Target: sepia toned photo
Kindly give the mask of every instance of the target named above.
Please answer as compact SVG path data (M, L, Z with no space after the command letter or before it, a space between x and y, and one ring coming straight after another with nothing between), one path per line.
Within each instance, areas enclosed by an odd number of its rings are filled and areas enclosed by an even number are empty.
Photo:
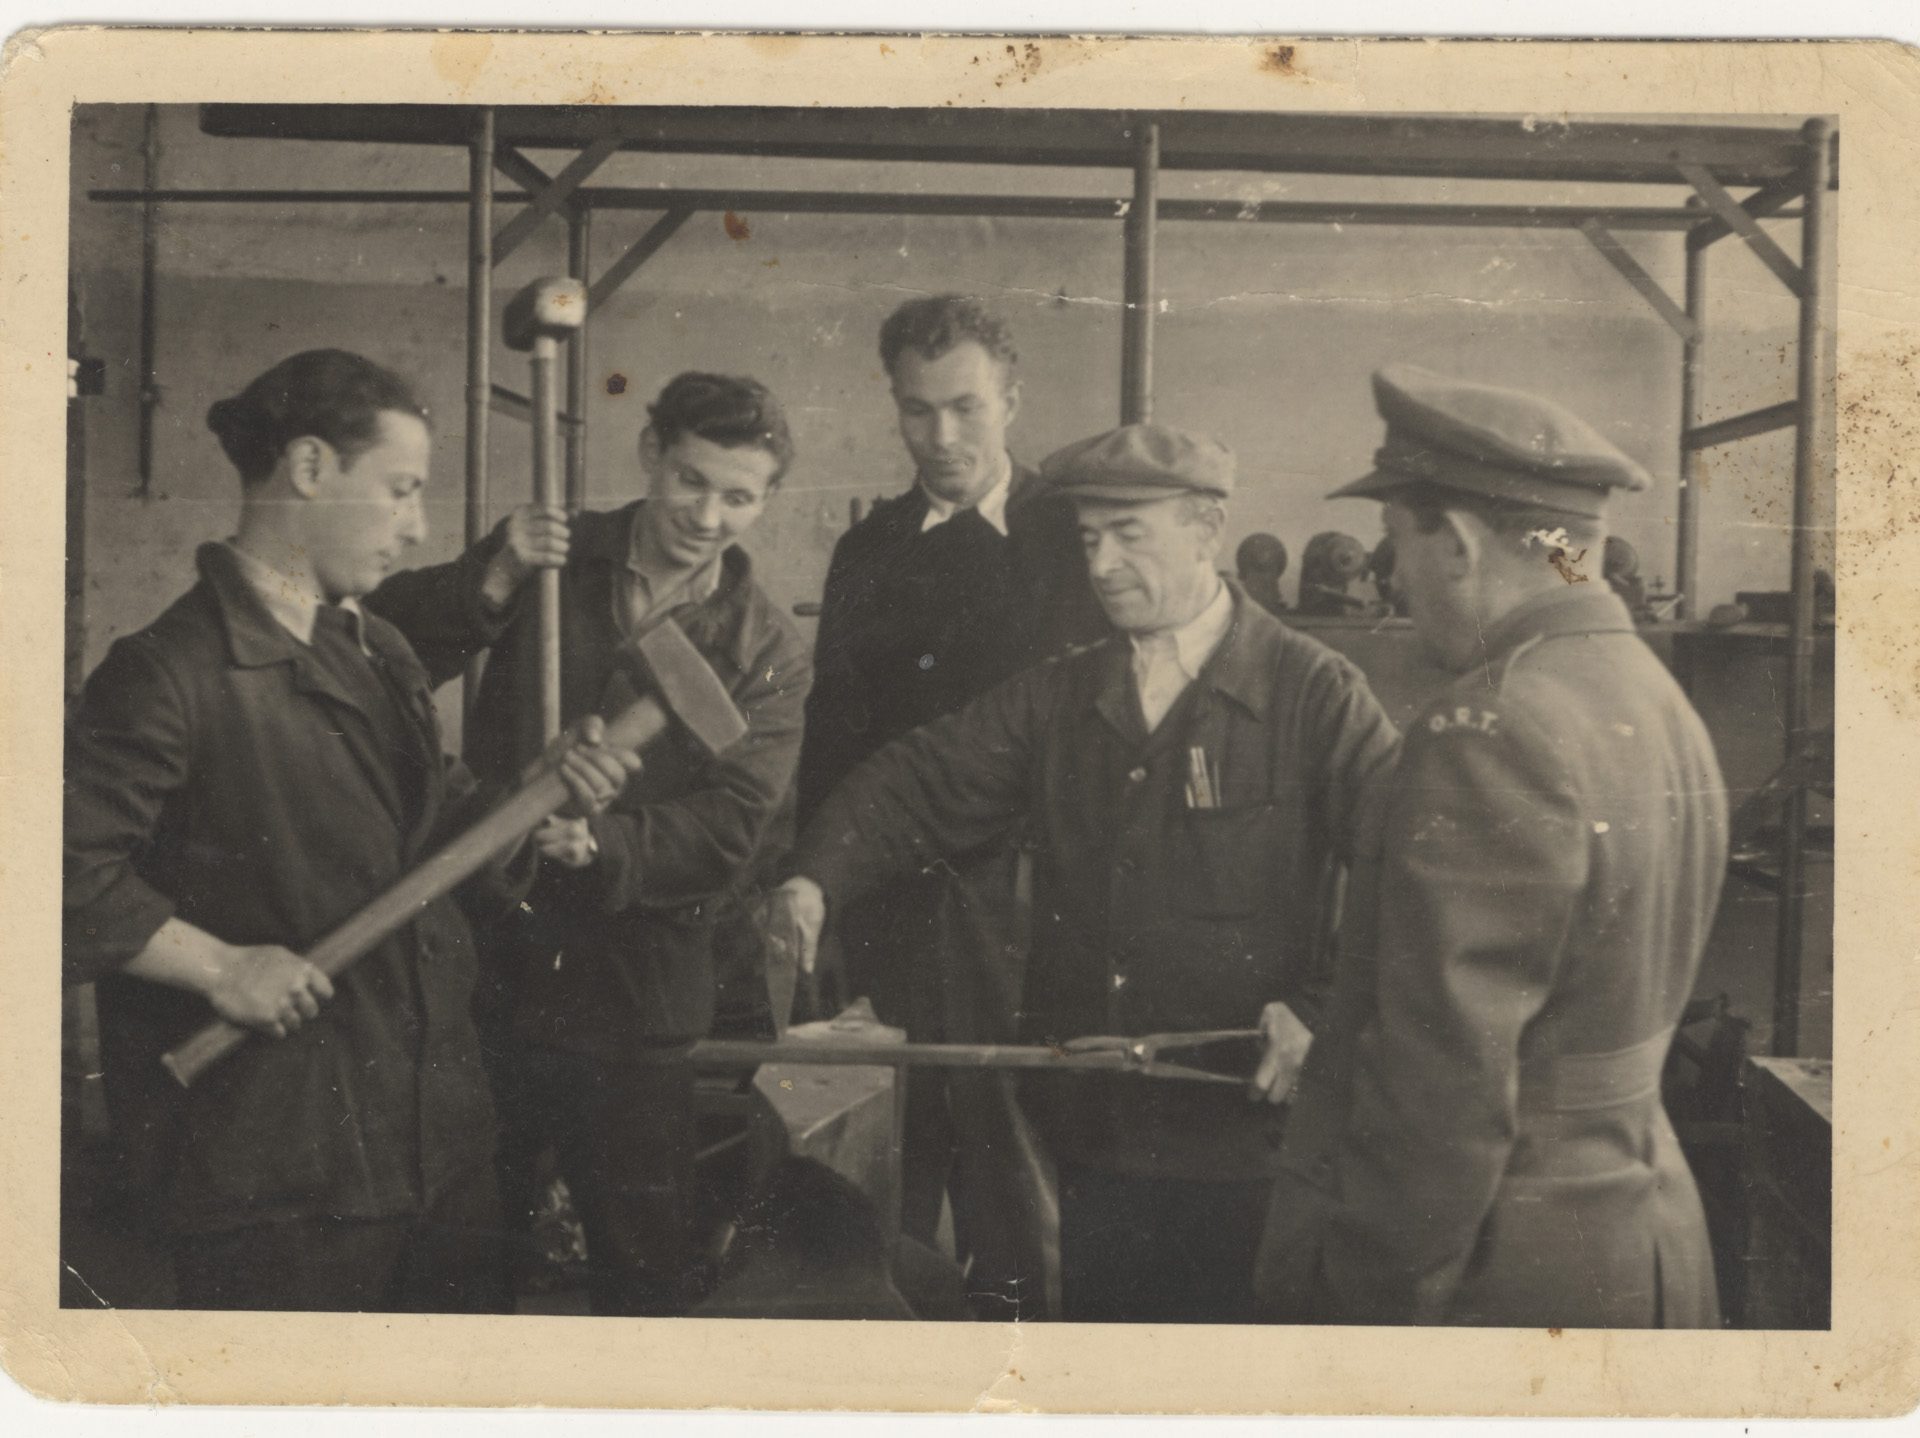
M1836 802L1838 619L1896 600L1847 563L1835 451L1912 417L1911 392L1841 404L1848 186L1887 184L1838 100L1795 85L1692 111L1645 97L1561 109L1291 92L1280 106L1082 84L1044 104L993 97L1049 76L1045 45L859 41L988 94L944 105L724 85L697 100L555 91L263 99L257 93L73 98L66 123L63 459L63 572L64 691L39 696L60 774L37 871L58 889L61 991L31 1052L58 1066L41 1276L61 1322L287 1324L357 1348L376 1330L502 1343L745 1345L799 1371L801 1343L998 1356L985 1384L1122 1371L1145 1338L1281 1366L1360 1343L1434 1362L1407 1392L1301 1397L1302 1411L1512 1410L1436 1343L1512 1344L1517 1394L1580 1374L1615 1341L1667 1346L1653 1412L1750 1412L1729 1366L1840 1341L1835 1098L1870 975L1837 962L1836 834L1867 831ZM1010 1393L1010 1405L1273 1411L1268 1379L1214 1403L1141 1372L1110 1401ZM971 1389L846 1386L822 1366L782 1406L966 1407ZM640 1376L597 1402L754 1401L728 1381ZM1313 47L1235 41L1233 76L1312 77ZM777 71L812 41L683 41ZM471 86L491 51L435 46L441 80ZM1614 1412L1584 1375L1537 1411ZM1673 1397L1699 1362L1727 1387ZM1827 1388L1809 1355L1785 1391ZM511 1401L583 1401L533 1383Z

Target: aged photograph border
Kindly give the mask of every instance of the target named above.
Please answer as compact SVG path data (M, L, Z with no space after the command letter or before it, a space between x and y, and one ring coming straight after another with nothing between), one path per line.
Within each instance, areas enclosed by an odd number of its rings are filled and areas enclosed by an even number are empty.
M250 1318L51 1312L52 1286L27 1258L51 1231L51 1194L25 1191L5 1236L19 1305L9 1304L8 1364L29 1388L101 1399L443 1401L1104 1410L1857 1413L1897 1411L1911 1403L1914 1355L1896 1341L1911 1307L1912 1222L1895 1197L1915 1121L1896 1106L1912 1068L1895 964L1850 969L1835 1008L1836 1147L1834 1329L1826 1334L1367 1333L1285 1330L874 1330L775 1324L582 1327L579 1320ZM1103 107L1103 94L1174 109L1195 89L1214 107L1557 113L1545 100L1577 83L1584 112L1660 114L1683 77L1691 112L1786 111L1839 115L1856 189L1840 191L1840 415L1841 775L1897 772L1916 700L1899 619L1908 517L1898 508L1899 432L1911 432L1914 297L1899 286L1914 200L1899 190L1916 117L1914 54L1895 47L1636 46L1633 67L1615 70L1616 46L1303 42L1276 76L1270 46L1254 41L1043 41L1009 86L976 76L979 41L816 37L186 35L66 32L42 37L29 65L16 53L4 87L6 194L13 213L64 214L65 105L75 100L251 100L262 94L377 104L399 95L442 103L707 103L751 93L755 103L815 103L824 72L876 104L902 82L967 103ZM27 837L48 832L58 717L28 707L59 693L59 625L27 626L59 602L59 508L14 485L0 501L23 544L1 611L21 658L9 678L8 893L47 953L58 949L51 862ZM1896 801L1846 780L1836 955L1911 953L1912 915L1882 912L1866 895L1904 892L1899 880ZM51 975L8 966L8 1108L10 1172L51 1175L53 1050L21 1017L48 1011ZM4 323L6 417L40 472L58 474L59 315L28 301ZM61 236L6 235L7 269L42 278L61 273ZM254 1357L262 1330L311 1348L309 1372L260 1372ZM211 94L173 47L219 52L246 85ZM1368 1383L1366 1353L1394 1352L1395 1393ZM560 1343L569 1359L533 1377L527 1353ZM450 1379L434 1360L458 1345L464 1370ZM764 1388L737 1379L746 1356L763 1366Z

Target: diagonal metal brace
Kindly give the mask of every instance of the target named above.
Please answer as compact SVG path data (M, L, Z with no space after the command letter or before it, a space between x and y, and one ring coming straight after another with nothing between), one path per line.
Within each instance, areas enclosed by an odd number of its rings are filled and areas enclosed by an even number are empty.
M1660 285L1611 232L1598 219L1588 219L1577 228L1593 245L1652 306L1682 340L1691 343L1699 336L1699 324Z
M1731 230L1742 238L1753 252L1797 298L1806 296L1806 286L1802 270L1760 226L1754 214L1742 205L1704 166L1692 163L1679 163L1676 168L1698 194L1711 211Z
M499 231L495 239L493 260L496 266L515 250L549 216L559 211L592 174L622 144L620 135L608 133L597 138L554 177L549 184L534 197L523 211ZM517 180L520 175L509 170Z
M501 144L495 151L494 160L496 168L514 180L531 195L538 196L552 184L554 178L513 147ZM577 198L565 208L572 208L579 203Z
M589 286L588 311L589 317L612 297L632 274L665 244L695 212L689 208L670 209L658 220L618 259Z

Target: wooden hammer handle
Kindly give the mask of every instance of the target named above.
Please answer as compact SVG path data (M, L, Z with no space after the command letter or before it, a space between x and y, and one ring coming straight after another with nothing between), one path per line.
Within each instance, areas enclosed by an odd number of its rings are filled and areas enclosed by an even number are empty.
M447 894L496 855L514 845L568 801L569 791L556 763L546 762L479 822L437 852L319 942L306 957L331 978L415 918L427 906ZM184 1043L163 1055L161 1062L182 1086L190 1086L203 1071L236 1048L249 1036L249 1031L222 1019L211 1022ZM642 697L607 724L604 745L618 749L639 749L667 729L668 717L656 698Z

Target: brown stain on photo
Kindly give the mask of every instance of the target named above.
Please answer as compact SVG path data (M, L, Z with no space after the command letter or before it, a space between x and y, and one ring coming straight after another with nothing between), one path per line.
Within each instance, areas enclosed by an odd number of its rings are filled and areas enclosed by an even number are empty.
M994 81L995 88L999 88L1010 82L1026 83L1040 72L1043 62L1043 53L1040 46L1033 42L1025 42L1017 46L1011 43L1004 45L1004 51L1008 62L1007 67Z
M751 237L751 229L746 221L731 211L726 211L723 217L724 229L729 238L737 242L744 241Z
M1003 88L1010 84L1025 84L1047 73L1057 72L1085 62L1101 52L1102 47L1099 43L1067 39L1054 39L1042 42L1028 41L1003 44L999 50L972 55L970 63L976 65L985 62L1004 66L993 77L994 88Z
M449 33L436 36L430 46L429 53L434 70L445 80L463 92L469 89L490 57L493 49L493 38L482 34Z
M1565 549L1554 546L1547 555L1548 561L1564 581L1570 585L1589 581L1589 576L1578 572L1574 567L1585 558L1588 551L1584 548L1570 557Z
M1834 533L1833 565L1841 606L1854 616L1847 635L1869 686L1903 719L1920 718L1920 645L1911 617L1920 601L1920 454L1920 345L1903 335L1862 351L1842 378L1834 435L1848 475L1846 525ZM1815 525L1834 522L1831 491L1823 477L1814 504Z
M1263 72L1286 77L1297 77L1302 73L1296 66L1297 47L1283 44L1265 47L1261 52L1259 64Z
M627 377L621 372L610 373L605 382L606 393L610 396L618 396L624 394L628 387Z

